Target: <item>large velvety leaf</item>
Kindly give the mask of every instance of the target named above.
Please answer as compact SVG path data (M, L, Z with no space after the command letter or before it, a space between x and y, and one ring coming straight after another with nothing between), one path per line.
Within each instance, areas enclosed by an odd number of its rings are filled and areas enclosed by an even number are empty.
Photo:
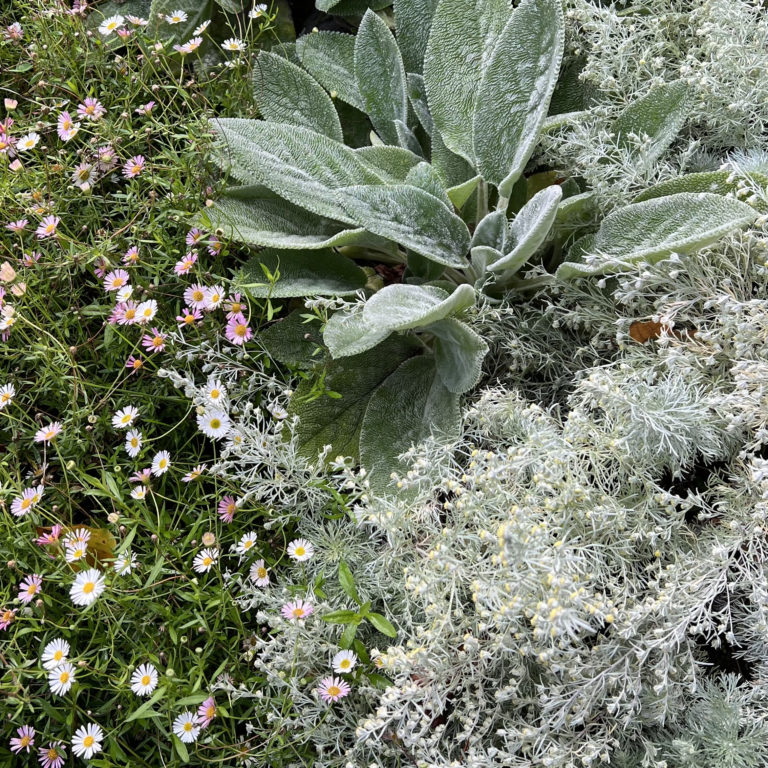
M260 51L253 74L253 87L254 95L262 115L270 121L302 126L323 134L337 141L342 142L342 131L338 116L331 99L319 84L307 72L277 54Z
M408 73L406 77L409 101L421 124L427 134L431 136L434 129L433 121L429 109L427 101L424 80L422 75L413 73Z
M628 205L615 211L605 219L597 233L576 243L572 251L584 240L579 250L582 255L592 254L598 256L593 261L580 263L569 261L561 264L557 271L557 278L565 279L625 271L638 261L654 263L675 252L688 253L716 241L729 232L747 226L754 221L758 214L753 208L736 200L708 193L682 193Z
M329 31L317 31L301 37L296 41L296 49L302 64L327 91L336 93L339 99L364 112L365 104L357 88L354 70L354 59L355 37L348 34Z
M506 216L506 212L502 210L498 210L487 213L477 225L473 234L471 242L471 247L484 246L492 248L503 253L506 247L507 242L508 222Z
M278 298L312 296L334 296L351 295L364 287L367 279L366 273L346 257L331 249L316 251L281 251L266 249L250 259L235 279L238 288L257 298ZM279 279L271 286L261 266L265 266L273 276L279 271Z
M373 489L380 492L389 490L391 472L405 473L410 468L398 459L399 455L432 435L451 441L459 435L460 415L458 396L447 389L437 375L434 360L427 355L408 359L374 391L367 405L360 434L360 462L369 472L368 479Z
M358 158L387 183L404 182L410 170L423 161L421 157L408 150L401 147L379 145L360 147L354 151Z
M381 10L390 5L392 0L317 0L316 5L317 9L323 11L330 11L337 16L362 16L368 9L377 10Z
M410 73L421 73L430 30L432 17L437 6L437 0L394 0L395 23L397 35L397 41L401 51L406 71Z
M356 356L334 361L329 365L325 382L328 389L342 395L337 399L323 397L307 402L303 400L313 389L310 381L301 381L292 397L289 411L299 416L300 421L298 433L299 449L302 455L315 458L325 445L332 445L330 460L339 455L357 458L359 454L359 436L366 408L373 392L403 362L415 353L414 342L403 336L392 336L374 350Z
M306 322L302 316L306 310L295 310L286 317L272 324L259 334L259 338L271 358L286 364L296 366L309 366L323 359L323 352L315 354L317 348L322 348L322 338L319 332L319 326L317 322Z
M341 311L333 314L327 322L323 334L323 339L333 359L356 355L371 349L389 336L392 330L388 328L377 328L365 319L361 311Z
M345 220L352 220L369 231L398 243L438 263L461 268L465 266L470 237L466 224L435 197L420 189L406 184L393 184L384 186L352 186L338 192L338 200L347 213Z
M407 121L408 105L405 71L399 50L392 34L383 20L369 9L365 14L355 39L354 56L354 65L357 87L374 128L385 143L395 145L399 144L395 121L400 120L404 125Z
M305 128L278 123L233 118L213 120L213 127L221 135L222 153L227 160L230 173L243 182L251 184L262 184L289 201L318 215L348 223L356 223L335 199L331 190L357 184L378 184L382 181L371 169L357 158L353 150L325 136Z
M438 131L434 129L432 135L431 162L443 178L447 187L458 186L475 177L476 173L472 165L462 157L449 150L445 145Z
M552 185L541 190L534 195L517 214L508 230L506 248L513 247L502 258L488 265L488 269L495 272L504 271L517 272L536 251L546 238L554 222L558 206L562 198L562 190L558 185Z
M221 230L226 238L251 245L266 246L283 249L316 249L355 244L374 244L373 240L380 240L361 228L349 229L339 222L313 214L290 203L264 188L258 187L248 196L241 195L235 196L225 195L201 213L200 222L211 231Z
M515 182L522 173L536 143L541 125L546 117L550 99L556 83L564 47L564 26L561 0L523 0L503 30L482 78L473 117L473 148L478 170L485 179L498 186L500 195L508 197Z
M733 194L738 190L740 179L731 171L721 171L717 170L684 175L656 185L646 190L636 197L633 202L640 202L654 198L685 192L708 192L721 195ZM748 172L748 176L754 184L764 188L768 186L768 176L758 172ZM754 203L750 201L759 212L765 212L765 205L758 201Z
M378 330L404 330L425 326L461 311L474 304L475 292L472 286L463 284L450 294L437 287L402 284L393 284L385 287L373 295L365 304L362 315L369 326Z
M652 162L659 157L675 138L688 115L690 108L690 88L682 81L668 82L652 89L648 94L629 105L615 121L612 130L619 144L625 146L632 146L629 134L635 134L639 139L647 135L650 139L650 145L645 153L647 161Z
M488 346L483 339L468 326L455 318L446 318L423 329L436 336L434 351L437 373L446 388L453 393L462 394L476 385L482 372L482 363L488 351Z
M479 87L497 40L512 13L507 0L440 0L434 14L424 61L424 77L429 106L434 123L448 149L473 163L472 123Z
M433 166L426 162L421 162L410 170L405 180L405 183L422 189L440 200L450 209L453 204L442 184L442 180L438 173Z

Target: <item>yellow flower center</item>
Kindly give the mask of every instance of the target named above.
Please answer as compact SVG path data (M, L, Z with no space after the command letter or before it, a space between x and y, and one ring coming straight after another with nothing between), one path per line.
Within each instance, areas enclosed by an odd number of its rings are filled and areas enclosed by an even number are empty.
M210 427L215 430L220 428L221 426L221 422L219 419L215 418L210 421Z
M216 293L211 296L211 302L213 303L217 303L219 300L220 302L220 295Z
M262 567L261 567L257 569L257 575L259 579L263 579L267 576L267 572L266 568Z
M152 341L153 346L155 347L159 347L163 345L163 338L159 336L155 336Z
M28 594L33 595L36 593L38 588L36 584L33 583L28 586L27 590Z
M132 364L134 369L138 369L142 367L143 363L140 359L135 359ZM126 316L127 318L127 314L126 312Z
M206 718L209 719L213 718L215 714L215 707L213 706L208 706L205 711Z
M26 735L20 738L20 744L21 748L29 746L32 738Z
M48 235L49 234L55 231L56 225L52 223L46 224L45 231Z
M95 111L95 106L93 105L87 105L84 111L88 114L93 114Z
M161 459L158 464L158 468L163 469L167 466L167 460L165 459Z
M54 652L53 658L56 662L62 660L63 656L63 652L62 650L58 650Z
M244 337L246 334L247 330L247 326L242 324L238 324L235 328L235 334L239 337Z
M134 308L130 308L125 310L125 314L124 315L125 319L129 320L133 320L135 318L136 314L136 310Z
M89 594L93 591L95 587L95 583L93 582L86 582L83 587L83 591L85 594Z
M113 21L109 21L107 25L107 30L112 31L116 29L118 25L117 26L117 22Z
M152 308L150 307L146 307L143 312L143 316L146 318L151 318L152 316ZM127 314L126 312L126 316L127 318Z
M51 748L47 750L47 755L48 759L52 761L57 759L58 757L58 753L56 749L55 748Z
M198 302L202 301L204 299L204 295L203 292L198 290L198 291L193 292L192 296L195 301Z
M57 433L53 430L49 430L45 435L45 439L49 440L53 438L56 434Z
M293 609L292 614L295 618L301 618L303 615L303 609L299 607L297 607Z
M144 686L148 686L150 683L151 679L149 675L144 675L141 679L141 684Z
M134 437L130 440L131 447L135 448L138 447L139 443L138 438Z
M246 540L243 545L243 548L247 550L253 546L253 541L251 540Z
M190 324L190 325L194 323L195 319L194 315L190 314L187 314L184 319L185 324Z
M295 555L299 556L303 556L304 555L306 551L304 547L300 546L299 546L295 548Z
M214 389L211 390L210 395L211 399L215 399L213 400L219 399L220 395L220 390L214 388Z
M123 286L125 281L124 280L124 279L120 277L117 277L113 279L113 286L119 288Z
M69 680L70 676L68 672L64 670L60 675L59 679L62 684L66 684Z
M8 622L12 620L13 618L13 614L11 610L5 610L2 615L2 621L4 622Z
M341 692L341 690L338 686L332 685L330 686L329 686L327 690L328 694L330 697L334 697L338 696Z
M30 507L33 501L29 498L24 498L21 503L21 509L26 509Z
M207 567L211 566L213 563L213 559L209 557L205 557L203 560L203 565Z
M193 723L190 721L186 721L183 726L184 731L189 732L193 729Z
M84 738L83 742L83 746L87 748L89 748L93 746L95 740L93 736L89 735Z
M131 414L125 413L127 414L124 414L121 420L121 424L126 424L130 422L131 418Z
M10 394L6 393L3 393L0 397L0 401L4 403L8 402L11 398Z
M350 667L350 660L348 659L342 659L339 665L342 669L346 669Z

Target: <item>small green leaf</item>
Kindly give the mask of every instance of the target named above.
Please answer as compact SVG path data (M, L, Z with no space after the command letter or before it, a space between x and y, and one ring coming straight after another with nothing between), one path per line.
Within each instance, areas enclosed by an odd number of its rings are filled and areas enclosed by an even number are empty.
M330 623L344 624L359 623L361 618L356 611L350 610L337 610L322 615L322 619Z
M357 87L374 128L385 143L395 145L399 143L394 121L399 120L406 124L408 112L408 103L405 72L400 52L392 34L383 20L369 9L365 14L355 37L354 56L354 68Z
M460 184L450 187L447 191L447 195L452 205L460 210L475 190L481 180L481 176L477 175Z
M165 696L166 691L165 687L161 687L145 702L130 714L123 718L123 722L127 723L135 720L139 720L154 717L158 717L159 713L155 712L152 707Z
M384 616L378 613L372 612L367 618L378 631L387 636L393 638L397 636L397 630Z
M258 335L260 339L270 357L280 362L293 366L306 366L323 360L323 354L313 355L314 351L322 346L322 337L319 330L319 322L304 322L303 310L298 309L269 326Z
M261 113L268 120L302 126L323 134L337 141L342 141L342 131L340 122L332 101L325 91L310 74L281 56L265 51L261 51L253 71L253 92Z
M346 626L340 638L339 643L340 648L345 649L349 649L352 645L359 625L357 623L353 623Z
M551 96L557 80L564 44L564 20L561 0L525 0L517 7L501 34L483 74L477 95L472 124L474 156L477 160L477 168L485 180L497 185L501 196L508 198L515 182L522 173L536 143L541 126L546 117Z
M363 317L362 312L351 312L341 311L333 314L326 324L323 334L323 339L333 359L354 356L371 349L390 335L391 330L376 328Z
M560 265L556 273L559 280L626 271L639 261L654 263L674 253L689 253L716 241L729 232L746 227L759 216L753 208L736 200L708 193L681 193L628 205L613 212L604 220L598 232L577 242L569 253L569 259L578 245L580 254L594 254L600 257L590 262L566 262Z
M179 756L182 763L189 763L189 754L186 745L174 734L172 734L172 739L175 749Z
M342 560L339 563L339 581L346 594L359 605L362 602L355 586L351 570L346 562Z

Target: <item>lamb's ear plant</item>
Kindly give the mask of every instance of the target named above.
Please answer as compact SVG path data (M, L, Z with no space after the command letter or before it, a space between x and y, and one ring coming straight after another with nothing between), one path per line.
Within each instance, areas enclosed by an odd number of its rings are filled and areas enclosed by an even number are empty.
M310 383L299 385L292 407L300 417L303 451L313 455L330 443L330 454L359 457L375 486L384 487L392 470L402 470L397 456L435 431L451 438L459 428L459 396L477 384L488 345L467 323L475 303L506 300L553 280L612 273L677 252L689 252L756 218L750 206L714 193L673 194L615 209L592 234L581 226L591 197L572 179L558 185L556 172L523 175L542 131L566 125L570 116L547 116L565 45L561 0L524 0L513 10L507 0L401 0L395 3L396 34L370 9L365 12L356 36L326 31L307 34L286 50L260 53L255 71L253 92L264 120L218 119L213 126L221 141L217 161L235 183L200 218L233 239L263 248L240 273L239 285L255 297L359 297L329 317L322 337L331 357L325 385L342 397L307 400ZM648 136L658 152L669 144L685 118L685 87L675 84L658 89L622 115L616 130ZM403 282L377 286L360 265L396 265ZM262 263L281 274L276 284L265 284ZM539 265L535 278L520 277L523 266ZM565 260L560 256L576 240Z

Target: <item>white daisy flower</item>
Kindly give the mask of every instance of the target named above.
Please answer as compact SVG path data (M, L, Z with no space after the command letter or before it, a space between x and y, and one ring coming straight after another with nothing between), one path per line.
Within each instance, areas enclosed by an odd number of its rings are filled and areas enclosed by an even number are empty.
M205 396L212 404L217 405L223 404L227 399L227 391L220 381L216 380L217 381L209 381L205 391Z
M126 285L118 290L116 296L116 300L118 303L125 302L129 300L133 294L133 287L130 285Z
M196 27L193 31L193 35L201 35L207 28L210 25L211 21L207 20Z
M257 544L257 536L255 532L251 531L241 537L239 541L235 546L235 550L238 554L243 555L247 554Z
M203 573L207 572L216 564L218 557L218 550L211 548L205 548L194 557L193 564L193 569L198 573Z
M282 420L288 417L288 411L282 406L275 402L268 404L267 408L274 418Z
M52 692L57 695L63 695L67 693L75 681L75 667L69 662L66 661L50 670L48 677L49 686Z
M299 562L308 560L314 555L314 545L305 539L297 539L289 542L287 549L287 553L292 560Z
M254 19L259 18L267 12L267 5L262 3L254 6L248 14L249 18Z
M112 418L112 425L117 429L123 429L133 424L133 423L139 415L139 410L134 406L128 406L125 408L117 411Z
M357 662L357 656L352 650L343 650L334 655L332 662L333 670L337 673L346 673L351 672Z
M0 410L4 409L8 405L12 402L15 395L15 388L13 384L7 384L0 387Z
M125 20L122 15L115 15L108 18L104 19L98 29L103 36L107 36L122 26Z
M95 754L102 751L102 742L104 735L102 730L98 724L91 723L76 730L72 740L72 751L74 755L83 757L88 760Z
M186 21L188 17L187 13L183 10L179 9L165 16L165 21L169 24L177 24Z
M263 559L254 562L250 569L250 578L258 587L265 587L269 585L269 574Z
M139 16L131 15L127 15L126 17L129 22L135 26L147 26L149 21Z
M143 444L143 436L140 430L131 430L126 434L125 447L126 451L131 458L135 458L139 453Z
M116 558L113 564L113 568L118 575L126 575L131 573L138 565L137 557L130 548Z
M173 723L173 732L182 742L189 743L194 742L197 738L201 729L197 723L197 719L195 714L190 711L185 711L176 718Z
M86 545L90 539L92 533L86 528L77 528L66 533L63 539L64 547L72 547L79 544Z
M223 287L218 285L214 285L205 289L204 309L211 311L219 307L225 298L225 291Z
M198 465L192 470L184 475L182 482L188 483L198 479L205 471L207 469L207 465L203 464L202 465Z
M91 568L77 574L77 575L70 589L70 596L74 605L85 606L89 606L103 593L106 587L104 577L102 573L95 569Z
M221 46L224 50L231 51L242 51L245 49L245 45L241 39L235 38L229 38L224 41Z
M87 544L81 542L77 542L71 546L66 546L65 553L66 561L70 563L76 562L86 556L87 552Z
M136 319L141 324L147 324L157 315L158 307L156 300L150 299L151 300L144 301L138 304L136 308Z
M149 491L149 487L145 485L135 486L131 491L130 496L134 499L140 500L144 499L147 495Z
M168 451L160 451L154 456L151 467L151 473L156 476L159 476L167 472L171 465L170 454Z
M40 135L35 132L31 132L19 138L16 145L16 149L19 151L25 151L30 150L36 147L40 140Z
M70 648L69 643L65 640L57 637L46 645L41 656L41 661L44 668L48 670L52 670L67 661Z
M151 664L142 664L134 670L131 679L131 690L138 696L148 696L155 690L158 680L158 673L155 667Z
M226 436L230 430L231 426L230 418L226 412L216 409L211 409L202 414L198 414L197 419L198 428L208 437L212 439L220 439Z

